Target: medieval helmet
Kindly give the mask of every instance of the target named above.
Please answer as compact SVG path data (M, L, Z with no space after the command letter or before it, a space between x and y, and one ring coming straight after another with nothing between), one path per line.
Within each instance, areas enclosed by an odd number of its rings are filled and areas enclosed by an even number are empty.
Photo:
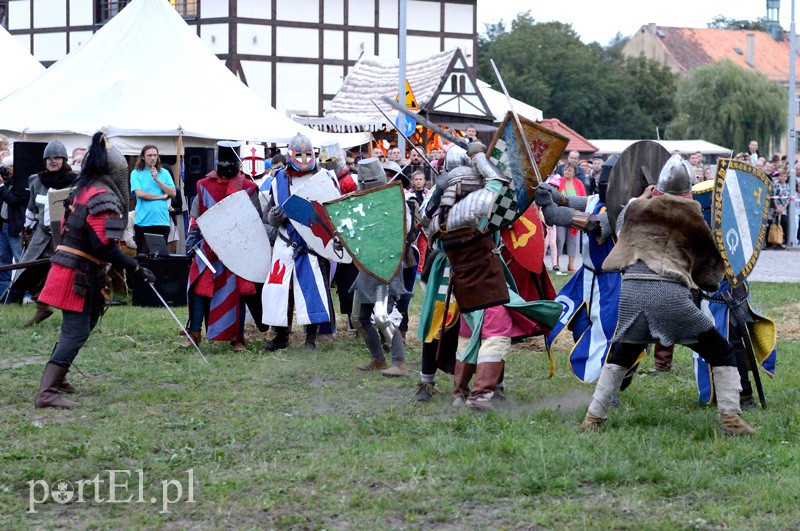
M338 142L333 141L324 144L320 147L319 158L320 164L326 169L333 170L339 173L345 166L345 159L344 154Z
M407 176L403 174L402 169L398 163L393 161L387 161L382 164L382 166L387 175L387 180L390 182L396 179L401 179L402 185L406 188L410 186L410 182Z
M43 159L52 158L64 158L66 161L68 158L67 151L63 143L58 140L53 140L47 144L43 153Z
M451 145L447 152L445 159L445 170L449 171L459 166L470 165L470 160L466 150L457 145Z
M297 171L306 172L313 170L315 168L316 162L313 150L313 146L310 139L306 136L299 133L289 140L287 157L289 165Z
M675 154L666 162L661 171L656 186L657 190L662 193L680 196L690 194L694 178L692 169L688 162L679 154Z
M619 155L613 153L602 165L600 175L597 183L598 185L598 191L600 202L605 203L606 201L606 194L611 173L613 168L619 159Z
M217 174L219 177L228 178L238 175L240 167L240 154L239 150L241 145L239 142L231 141L219 141L217 144Z
M372 157L360 160L358 164L358 172L357 174L358 186L360 190L368 190L383 185L387 183L386 174L380 162L377 158Z

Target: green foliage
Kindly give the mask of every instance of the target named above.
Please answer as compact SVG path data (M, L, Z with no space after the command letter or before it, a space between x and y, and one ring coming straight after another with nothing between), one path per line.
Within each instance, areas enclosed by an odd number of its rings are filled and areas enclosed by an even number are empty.
M656 126L664 128L672 115L674 107L672 103L675 87L674 74L651 61L643 59L630 62L623 59L621 52L625 39L619 34L606 48L597 43L583 44L570 25L558 22L536 23L529 12L517 16L508 32L502 24L487 26L487 32L479 38L477 76L500 88L488 59L495 59L511 96L540 108L545 116L558 118L587 138L654 138Z
M708 28L717 29L766 31L766 18L760 18L754 21L743 19L738 19L728 18L723 15L718 15L713 18L711 22L707 24Z
M702 138L711 142L732 147L736 150L744 150L750 140L755 139L765 146L777 143L787 128L785 116L787 107L787 93L784 87L767 79L763 74L743 69L728 59L715 64L697 69L678 82L676 102L679 112L668 128L669 137L675 139Z
M453 380L440 372L437 387L442 392L426 405L412 402L415 378L386 378L354 369L368 358L363 343L346 334L312 352L297 348L268 354L259 349L266 336L249 329L248 351L234 354L226 343L201 342L211 365L202 364L195 352L179 349L174 322L164 309L112 307L94 331L69 374L82 407L72 411L34 410L33 401L41 372L59 332L58 313L34 329L20 327L34 309L8 305L0 316L0 529L169 529L200 528L273 529L492 529L794 529L800 516L797 500L800 419L796 413L800 402L800 343L795 325L800 289L797 284L752 284L756 307L796 334L779 333L779 368L775 379L764 378L769 408L744 413L759 434L751 439L724 438L719 432L715 408L697 404L689 350L677 348L672 373L652 373L650 356L599 434L577 429L593 389L576 381L566 365L568 343L556 347L557 372L548 380L549 363L538 338L516 346L507 365L508 398L485 416L449 406ZM38 505L36 514L28 514L28 481L102 478L101 495L108 498L108 469L144 471L144 503L95 503L93 486L87 486L86 503ZM181 480L186 499L188 469L193 469L195 503L175 503L166 514L150 498L162 499L162 480ZM412 339L407 354L412 374L419 369L420 345ZM138 497L136 472L127 479L131 492L117 491L119 498ZM412 301L412 320L418 315L421 292ZM558 288L570 277L552 276ZM186 308L175 309L183 320Z

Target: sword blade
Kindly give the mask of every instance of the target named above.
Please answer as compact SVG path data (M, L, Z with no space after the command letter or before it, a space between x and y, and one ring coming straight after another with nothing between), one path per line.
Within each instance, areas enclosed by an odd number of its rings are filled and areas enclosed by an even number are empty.
M194 250L198 257L202 260L214 275L217 271L200 248L199 247L199 243L198 245Z
M464 149L467 150L469 146L462 140L458 138L426 118L418 114L414 113L398 103L393 101L390 97L384 96L382 100L398 111L420 123L427 128L435 132L446 139Z
M158 298L171 315L176 322L194 347L197 351L205 363L209 363L207 359L203 354L194 340L175 314L168 304L152 283L147 283Z
M542 177L534 156L531 149L530 143L528 140L518 115L514 109L512 100L507 90L503 80L493 59L489 59L504 94L521 136L526 148L526 151L534 171L536 177L536 181L533 186L534 189L538 188L542 181Z
M18 263L0 266L0 272L16 270L17 269L22 269L39 265L42 265L50 263L50 258L44 258L26 262Z

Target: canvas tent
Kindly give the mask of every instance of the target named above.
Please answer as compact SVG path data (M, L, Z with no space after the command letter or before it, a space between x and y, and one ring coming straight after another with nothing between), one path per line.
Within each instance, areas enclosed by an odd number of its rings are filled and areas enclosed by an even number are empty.
M46 70L18 41L0 25L0 47L5 73L3 81L0 85L0 98L5 97L21 86L26 84Z
M491 112L494 116L496 122L502 122L510 108L508 101L503 93L491 88L490 84L479 79L477 79L477 85ZM534 121L542 120L543 114L541 110L516 99L512 98L513 110L520 116L528 119Z
M723 147L701 139L693 140L657 140L669 153L676 152L684 154L690 154L698 151L705 155L722 156L727 156L731 154L730 148ZM606 140L590 140L597 148L597 154L601 155L616 154L620 153L637 140L604 139Z
M24 132L28 140L61 139L69 148L87 144L94 132L104 128L115 145L127 154L138 154L143 144L154 143L165 154L175 154L175 138L182 132L184 146L213 146L218 139L249 140L284 144L298 132L306 134L316 146L335 139L344 148L369 142L369 133L335 134L317 131L297 123L270 106L242 82L210 51L167 0L134 0L81 47L53 65L33 81L0 101L0 130L13 138Z

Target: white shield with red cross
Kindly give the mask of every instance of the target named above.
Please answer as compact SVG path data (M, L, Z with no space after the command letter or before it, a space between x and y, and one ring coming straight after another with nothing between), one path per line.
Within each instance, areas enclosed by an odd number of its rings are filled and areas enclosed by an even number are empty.
M265 160L265 149L263 145L257 144L245 144L241 150L243 172L255 180L261 177L266 173Z

